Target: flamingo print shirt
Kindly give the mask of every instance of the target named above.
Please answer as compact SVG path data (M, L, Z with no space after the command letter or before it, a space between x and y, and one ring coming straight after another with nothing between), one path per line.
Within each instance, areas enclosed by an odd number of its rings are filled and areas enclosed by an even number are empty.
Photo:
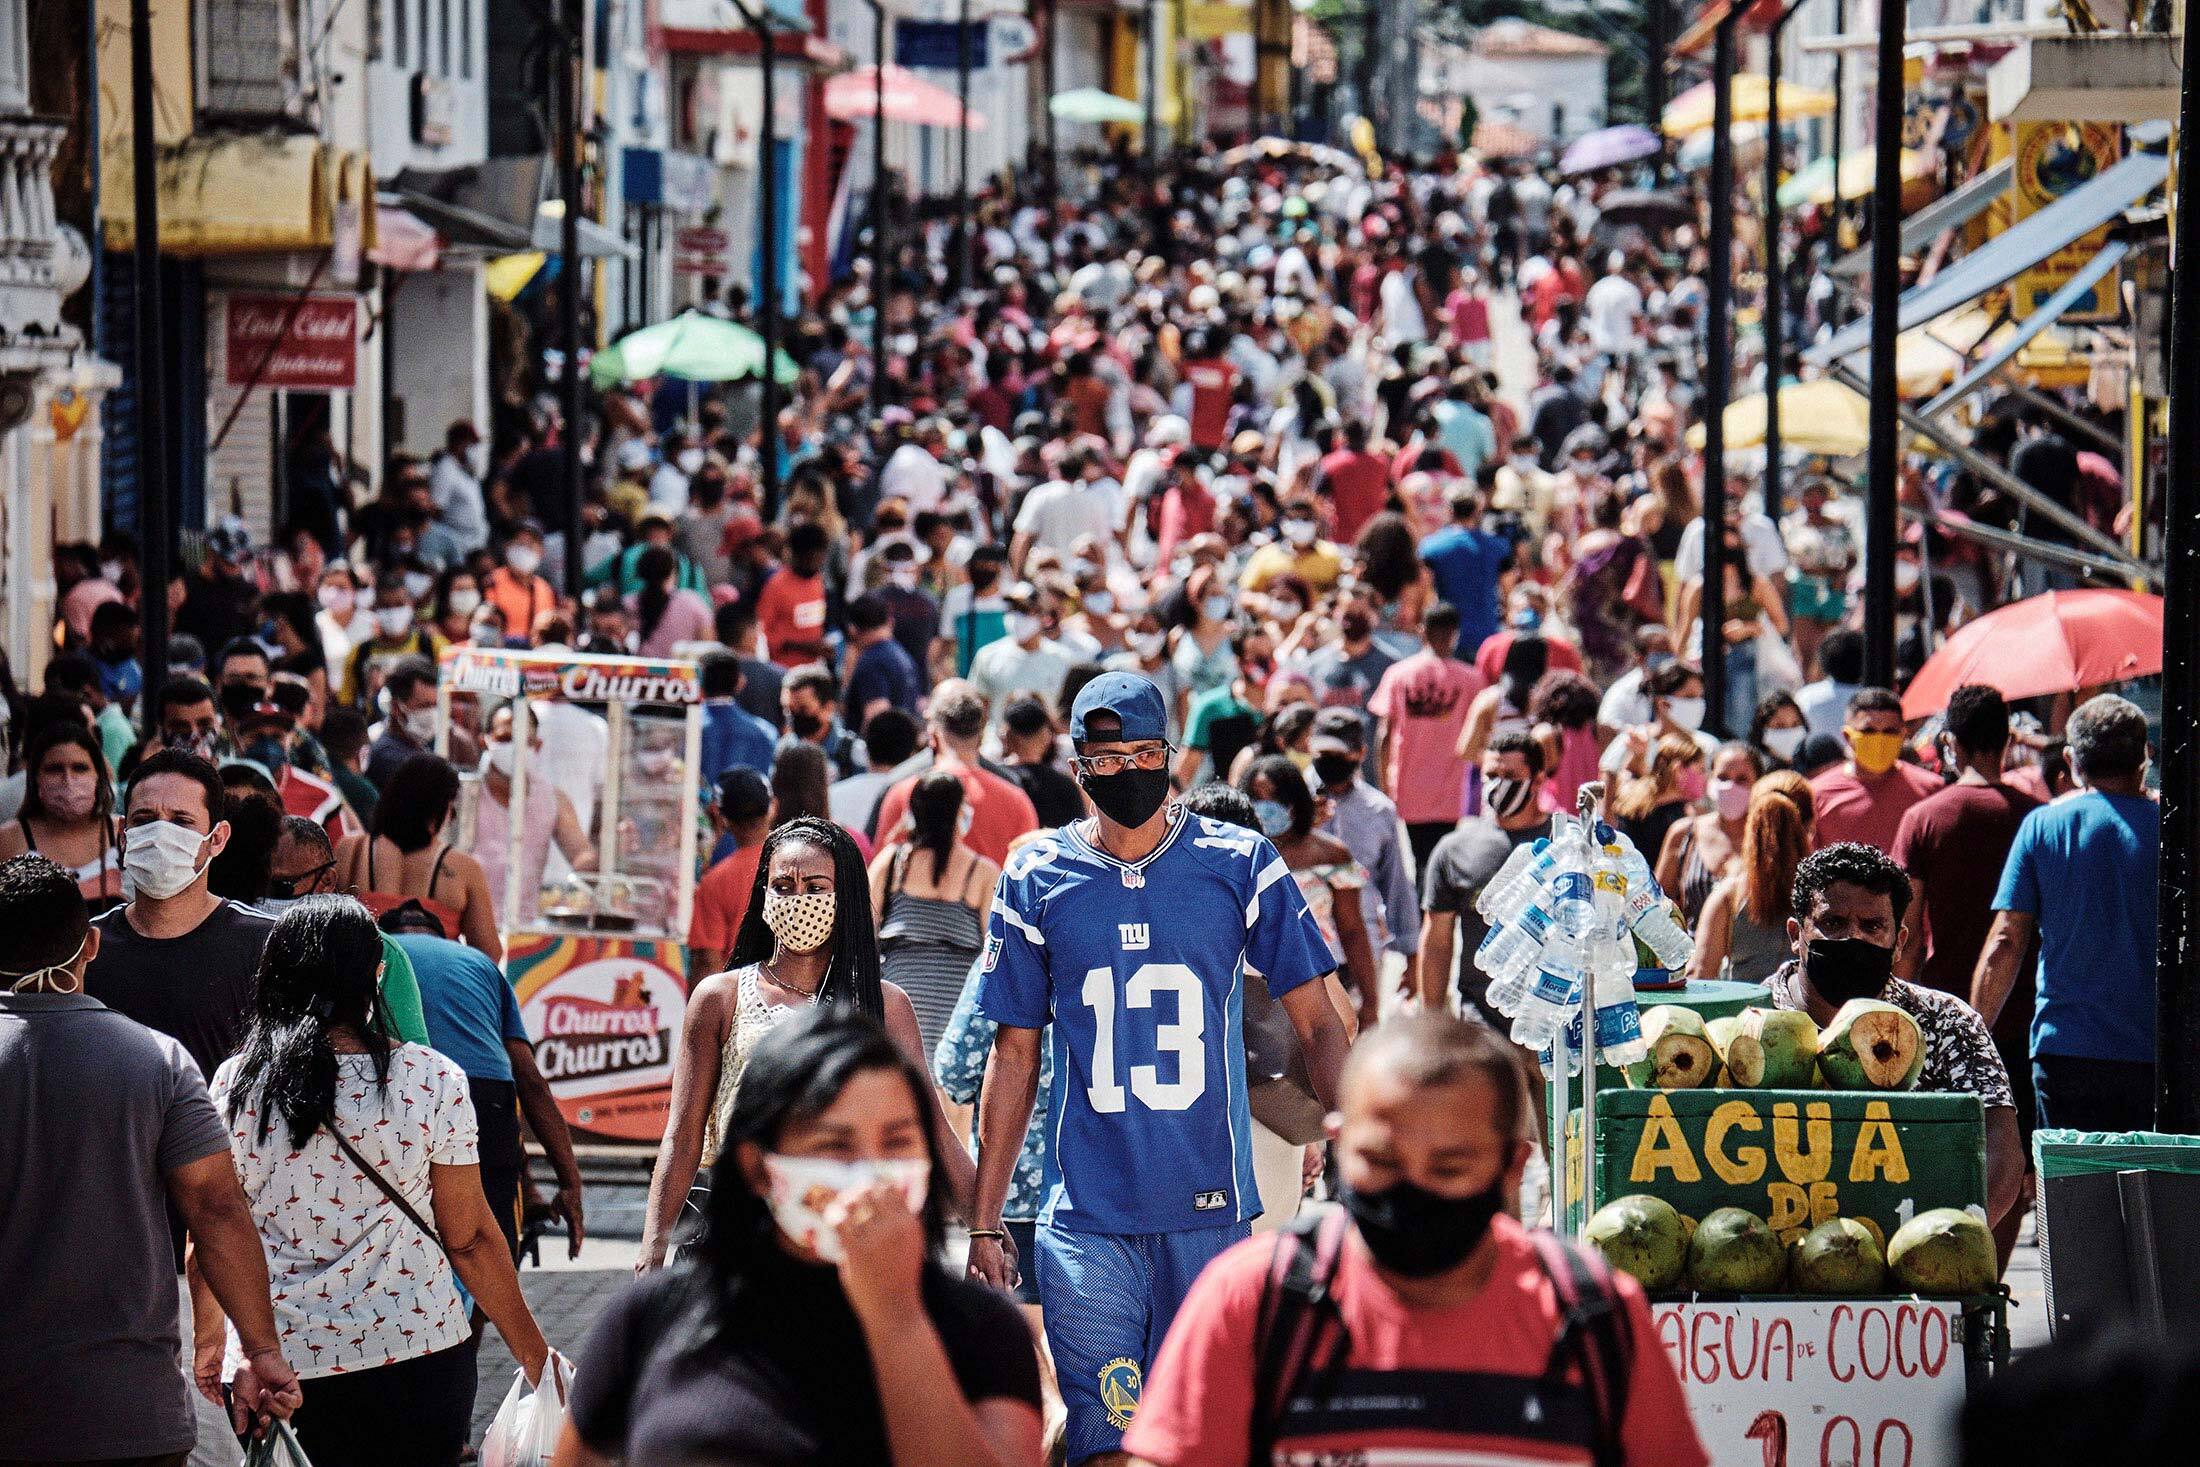
M452 1270L438 1244L401 1212L322 1130L295 1149L280 1117L264 1139L259 1135L260 1101L255 1095L238 1107L228 1126L232 1155L268 1258L272 1300L286 1358L302 1379L333 1375L418 1357L463 1342L471 1333ZM339 1055L334 1125L423 1218L433 1220L430 1165L477 1165L477 1124L463 1072L451 1060L423 1046L406 1042L390 1051L387 1088L378 1092L370 1055ZM216 1108L227 1117L239 1067L234 1057L217 1069L211 1089ZM243 1360L233 1327L223 1373L231 1374Z

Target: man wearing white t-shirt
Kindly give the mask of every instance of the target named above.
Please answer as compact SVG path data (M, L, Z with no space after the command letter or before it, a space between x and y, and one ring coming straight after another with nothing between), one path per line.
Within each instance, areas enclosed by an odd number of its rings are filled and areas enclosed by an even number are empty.
M1015 693L1034 693L1053 706L1074 659L1059 643L1045 637L1039 592L1027 583L1019 583L1005 592L1006 635L980 649L972 663L969 680L984 696L997 717Z
M1104 543L1118 540L1124 519L1121 485L1107 476L1098 456L1086 448L1073 448L1062 456L1059 478L1033 490L1016 516L1010 548L1010 566L1020 575L1032 548L1047 548L1066 555L1079 538L1090 535Z
M947 494L947 472L937 457L944 444L944 433L936 420L927 420L918 426L912 440L904 443L889 456L879 473L880 500L897 498L906 502L912 514L937 508Z
M1756 502L1749 476L1729 474L1724 522L1740 529L1749 576L1778 577L1789 565L1785 545L1775 522L1755 507L1744 510L1745 502L1753 506ZM1677 584L1683 584L1703 574L1703 521L1700 516L1686 525L1674 559Z
M1587 289L1582 312L1594 348L1607 371L1632 360L1640 348L1639 324L1644 305L1641 289L1625 272L1625 256L1614 250L1607 263L1607 273Z

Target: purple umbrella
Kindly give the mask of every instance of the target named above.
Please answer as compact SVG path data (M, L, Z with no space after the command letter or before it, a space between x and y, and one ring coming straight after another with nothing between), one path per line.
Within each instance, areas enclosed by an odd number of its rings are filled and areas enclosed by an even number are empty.
M1605 128L1582 136L1568 147L1561 158L1560 172L1569 175L1593 172L1650 157L1658 153L1662 145L1659 135L1646 126L1631 123Z

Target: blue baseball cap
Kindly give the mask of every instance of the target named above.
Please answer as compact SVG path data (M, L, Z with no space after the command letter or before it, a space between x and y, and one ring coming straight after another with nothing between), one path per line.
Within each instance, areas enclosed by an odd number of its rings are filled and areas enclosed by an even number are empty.
M1167 708L1161 692L1151 680L1133 673L1117 671L1104 673L1090 681L1078 692L1071 711L1070 737L1077 745L1096 740L1131 742L1168 739ZM1118 722L1120 730L1094 734L1088 730L1088 719L1104 713Z

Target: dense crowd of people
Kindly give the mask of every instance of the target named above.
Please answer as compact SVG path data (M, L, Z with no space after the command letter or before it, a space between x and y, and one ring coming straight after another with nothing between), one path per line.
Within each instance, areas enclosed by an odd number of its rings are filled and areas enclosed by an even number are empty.
M1707 256L1694 228L1605 218L1611 178L1552 180L1521 166L1365 174L1284 155L1227 166L1199 153L1153 176L1113 166L1081 203L989 196L971 238L920 233L881 282L860 265L788 323L795 378L773 423L753 383L615 387L566 424L546 394L388 465L371 500L329 475L267 546L224 519L169 588L142 586L129 536L57 550L57 645L35 697L5 679L10 766L0 806L0 1095L44 1108L35 1149L0 1153L57 1234L113 1233L111 1277L147 1285L122 1326L81 1316L71 1278L23 1262L20 1224L0 1223L0 1285L93 1380L35 1392L0 1344L0 1458L168 1460L190 1432L176 1351L199 1409L290 1416L315 1463L458 1460L485 1323L538 1379L549 1353L511 1271L524 1221L584 1231L578 1164L497 963L552 881L607 865L605 716L563 697L533 701L525 808L513 813L514 710L438 725L442 654L456 646L699 661L703 808L688 997L636 1284L582 1350L562 1461L1035 1461L1047 1400L1069 1461L1207 1462L1338 1444L1310 1366L1504 1373L1529 1371L1575 1301L1611 1293L1633 1333L1631 1397L1603 1361L1560 1372L1566 1445L1602 1461L1704 1461L1638 1291L1520 1228L1531 1072L1486 1001L1477 898L1511 853L1596 785L1695 934L1687 976L1757 982L1824 1021L1845 997L1880 993L1919 1015L1934 1077L1985 1102L1993 1213L2014 1237L2032 1122L2120 1129L2151 1107L2154 819L2144 712L2118 696L2018 704L1971 685L1925 719L1865 680L1854 465L1793 463L1776 503L1745 454L1707 468L1694 450ZM1905 679L1954 626L2032 587L2071 580L1914 525L1897 548L1898 663ZM1990 418L1977 441L2031 486L2106 527L2122 494L2110 467L2023 404ZM1317 1321L1270 1360L1262 1302L1270 1259L1324 1273L1351 1327L1341 1348ZM1907 465L1905 502L2021 529L2023 508L1945 463ZM1724 623L1704 628L1703 473L1725 475ZM1462 1400L1394 1424L1419 1445L1505 1439ZM77 1103L49 1075L101 1048L135 1079ZM577 440L587 477L578 544L556 530L563 456ZM140 666L139 607L155 593L173 613L165 667ZM1293 1219L1307 1196L1339 1198L1355 1241ZM522 1115L559 1179L547 1200L524 1178ZM970 1237L969 1284L935 1263L950 1216ZM1823 327L1827 292L1799 271L1793 322ZM1044 1318L1043 1372L1002 1289ZM968 247L980 287L948 294L949 251ZM1442 1339L1444 1358L1401 1362L1399 1341Z

